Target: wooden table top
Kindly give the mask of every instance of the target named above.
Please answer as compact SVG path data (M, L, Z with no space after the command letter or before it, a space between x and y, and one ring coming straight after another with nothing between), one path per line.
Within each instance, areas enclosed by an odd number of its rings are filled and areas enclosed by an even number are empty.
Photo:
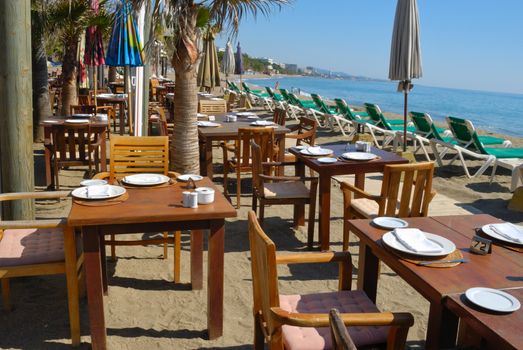
M89 124L90 126L97 127L107 127L108 125L108 121L103 121L99 120L95 121L90 121L87 123L75 124L77 123L66 123L65 120L68 119L85 119L83 118L75 118L71 116L55 116L51 118L48 118L40 122L39 125L43 127L51 127L54 125L85 125Z
M81 205L74 202L68 217L68 223L73 226L86 226L120 224L143 223L222 219L237 216L236 211L219 190L214 185L210 179L206 178L195 183L199 187L211 187L215 189L215 202L205 205L200 205L195 209L183 207L182 192L187 190L185 182L179 182L170 186L155 188L127 188L129 198L125 201L115 205L94 207Z
M248 119L245 117L237 116L237 122L225 122L226 115L233 113L221 114L215 114L215 122L216 122L222 125L218 127L198 127L198 132L200 137L206 138L235 137L238 133L238 129L244 128L261 127L249 125L253 122L257 120L263 120L261 119ZM278 125L274 132L278 135L283 134L290 132L290 130L285 127Z
M416 218L405 218L409 223L409 227L416 228L445 237L453 242L469 262L450 268L434 268L419 266L400 259L393 253L384 247L381 238L388 230L378 228L372 225L370 220L349 220L350 230L359 237L361 241L370 247L375 255L393 269L405 280L429 300L437 300L446 295L460 293L470 288L480 286L492 288L504 288L523 287L523 280L510 278L516 274L520 274L523 269L523 254L497 246L493 246L493 253L485 256L470 253L470 243L475 232L474 228L489 223L500 222L500 220L486 214L474 215Z
M408 160L403 158L397 154L379 149L380 148L371 147L371 153L375 154L380 158L369 161L339 160L335 163L326 164L324 163L320 163L317 159L320 157L312 157L301 154L299 149L292 147L288 151L293 154L309 167L318 172L331 172L334 174L342 174L364 172L382 171L384 164L399 164L408 163ZM351 152L356 152L356 148L355 144L347 144L346 142L338 143L330 143L319 145L323 148L331 149L333 153L332 157L340 157L342 153Z
M445 305L452 311L458 315L466 322L470 324L477 332L481 332L479 335L488 339L499 349L523 349L523 308L511 313L502 314L483 310L469 302L463 294L454 294L445 299ZM505 289L504 291L510 294L523 303L523 288ZM521 272L519 278L523 279Z
M112 96L103 96L97 95L96 98L98 100L107 102L112 103L110 102L117 103L125 102L129 99L128 98L127 96L118 96L122 94L107 94L110 95L114 95Z

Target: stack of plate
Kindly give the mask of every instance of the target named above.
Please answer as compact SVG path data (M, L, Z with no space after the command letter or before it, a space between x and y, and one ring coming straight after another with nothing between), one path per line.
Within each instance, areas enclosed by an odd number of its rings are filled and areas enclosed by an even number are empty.
M144 173L140 174L136 174L125 176L122 180L125 184L137 186L154 186L164 184L170 181L169 177L162 174L155 174Z
M371 160L377 158L377 155L376 155L372 153L364 152L348 152L342 154L341 157L348 160L358 160L362 161Z

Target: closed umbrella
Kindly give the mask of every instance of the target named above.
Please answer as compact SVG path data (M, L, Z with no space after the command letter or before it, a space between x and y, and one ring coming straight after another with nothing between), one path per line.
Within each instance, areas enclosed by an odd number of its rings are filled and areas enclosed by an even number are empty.
M222 61L221 67L223 72L226 75L227 79L229 74L234 74L235 70L235 60L234 53L232 48L232 44L229 40L226 45L226 47Z
M216 48L214 41L214 37L213 33L209 30L205 35L203 39L203 58L200 62L197 78L197 83L199 87L206 90L210 92L214 87L220 86L219 65L217 53Z
M244 72L243 64L243 60L242 55L240 43L238 41L237 48L237 49L235 57L235 74L239 74L240 76L240 89L242 89L242 77L241 77Z
M417 4L416 0L398 0L396 10L392 39L389 72L389 79L394 80L399 80L398 91L403 91L404 95L404 135L403 150L406 151L407 108L408 104L408 94L413 86L410 80L422 77L422 73L419 24L419 18Z
M103 40L101 31L96 26L92 26L87 28L85 40L84 64L95 67L105 64L104 51L103 44ZM99 0L91 0L90 4L92 12L98 15L99 9ZM98 70L95 70L93 75L94 81L94 94L95 108L97 105L96 97L97 93L97 80ZM96 114L96 107L95 109L95 116Z
M133 15L131 3L127 1L123 1L116 14L105 60L107 65L121 67L134 67L143 66L144 63L143 52L135 20ZM130 131L132 128L131 95L128 90L128 96ZM128 89L130 85L129 78L129 74L126 74L126 80Z

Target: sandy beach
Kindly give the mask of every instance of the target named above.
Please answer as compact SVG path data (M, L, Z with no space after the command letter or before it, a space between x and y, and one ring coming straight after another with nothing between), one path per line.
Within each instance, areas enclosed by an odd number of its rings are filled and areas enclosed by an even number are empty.
M250 176L244 176L242 202L237 218L226 221L225 260L224 336L213 341L206 340L206 288L195 292L189 288L189 235L185 232L182 237L182 283L174 286L172 273L173 255L170 248L168 260L161 260L162 248L154 246L146 247L118 247L116 262L109 262L109 295L104 298L109 349L227 349L234 350L251 349L253 335L251 274L246 217L251 204L250 189ZM0 349L69 349L69 337L66 300L65 279L60 276L49 277L21 278L12 281L12 302L15 309L10 313L0 312ZM459 165L451 167L437 168L434 186L437 192L479 212L484 212L512 222L523 222L523 213L507 211L506 206L512 195L509 191L510 173L504 169L499 168L495 183L489 184L490 171L476 179L467 179ZM429 305L426 300L387 267L382 266L377 301L381 310L411 312L415 318L415 324L408 333L408 348L423 349ZM337 265L297 265L290 267L279 266L280 294L337 290ZM292 230L292 206L275 206L266 208L265 229L281 253L301 251L305 250L306 236L304 228L297 231ZM337 182L332 181L331 241L333 250L341 250L342 232L342 197ZM38 202L38 217L52 217L68 214L69 202ZM85 175L84 167L60 172L64 189L76 187ZM81 300L82 349L89 348L89 324L85 299ZM43 152L41 144L35 144L36 177L38 189L43 189ZM347 140L339 135L325 130L319 130L317 144ZM215 181L221 190L221 150L215 150ZM357 239L352 236L351 250L354 266L358 263ZM523 145L523 140L511 138L515 147ZM269 117L268 113L259 109L260 114Z

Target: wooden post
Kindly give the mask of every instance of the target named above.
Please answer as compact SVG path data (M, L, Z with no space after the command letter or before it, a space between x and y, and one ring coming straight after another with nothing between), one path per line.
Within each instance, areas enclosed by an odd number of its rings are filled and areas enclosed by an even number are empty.
M32 105L31 25L31 0L1 0L0 5L0 42L2 46L0 53L0 136L1 188L2 192L34 191L34 177ZM34 215L34 201L15 201L2 206L3 219L32 219Z

